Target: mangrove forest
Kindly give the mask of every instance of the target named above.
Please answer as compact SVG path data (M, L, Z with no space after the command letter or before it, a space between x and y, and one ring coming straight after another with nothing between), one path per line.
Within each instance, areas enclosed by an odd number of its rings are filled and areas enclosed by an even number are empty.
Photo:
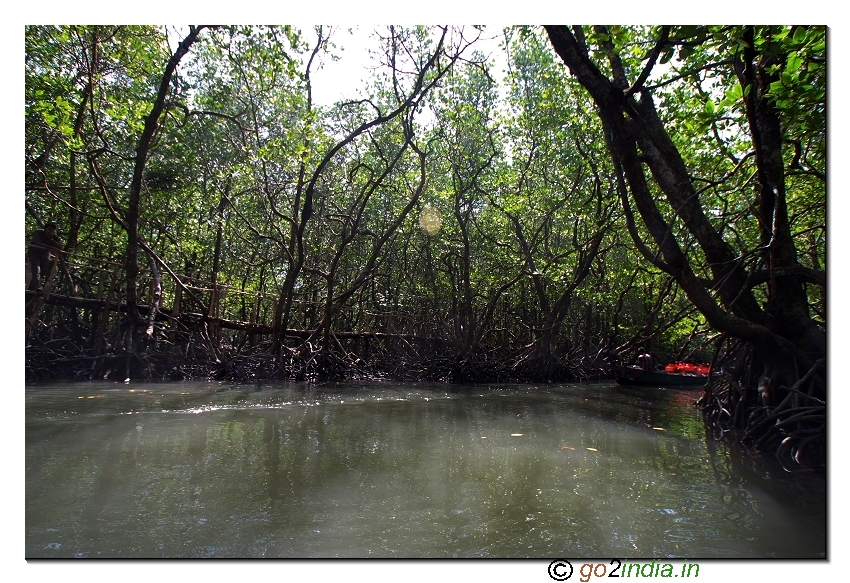
M379 379L456 383L489 382L558 383L612 378L644 348L659 364L688 361L712 366L698 402L710 430L783 458L821 464L826 450L826 26L382 26L359 32L366 47L362 64L352 59L353 33L337 26L38 26L25 28L25 379L300 381ZM342 75L330 83L338 97L319 96L318 79L341 66L356 67L359 84Z

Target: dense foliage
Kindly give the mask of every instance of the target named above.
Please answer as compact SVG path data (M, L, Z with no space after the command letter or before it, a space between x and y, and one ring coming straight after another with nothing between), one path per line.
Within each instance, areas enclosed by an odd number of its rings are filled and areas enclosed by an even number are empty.
M747 375L734 378L782 398L784 386L823 400L824 388L793 384L825 363L825 32L823 27L514 27L496 31L475 27L383 27L373 33L374 58L366 93L329 105L314 102L312 79L319 67L338 56L343 30L283 27L30 26L26 28L26 233L57 221L66 247L50 288L52 298L28 298L28 376L191 376L314 378L370 376L455 380L560 380L606 376L644 344L662 361L678 358L748 363Z

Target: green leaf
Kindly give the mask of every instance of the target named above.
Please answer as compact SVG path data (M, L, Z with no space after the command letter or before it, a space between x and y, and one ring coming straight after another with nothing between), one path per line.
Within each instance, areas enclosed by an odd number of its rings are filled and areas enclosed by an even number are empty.
M700 30L700 27L695 25L687 25L681 27L681 33L678 37L682 39L686 39L697 35Z
M792 53L788 55L786 64L785 71L790 74L794 73L801 67L802 61L797 53Z
M743 90L740 84L734 84L727 90L726 94L726 98L734 102L742 98L743 96Z
M779 40L784 39L789 34L790 30L791 29L786 27L781 30L773 35L773 39Z

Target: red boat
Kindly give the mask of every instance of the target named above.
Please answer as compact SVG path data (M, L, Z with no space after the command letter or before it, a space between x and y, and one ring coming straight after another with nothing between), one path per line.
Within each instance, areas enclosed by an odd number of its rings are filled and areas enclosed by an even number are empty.
M618 384L629 385L656 386L705 386L710 372L710 365L689 363L670 363L661 371L647 371L637 366L623 367L617 380Z

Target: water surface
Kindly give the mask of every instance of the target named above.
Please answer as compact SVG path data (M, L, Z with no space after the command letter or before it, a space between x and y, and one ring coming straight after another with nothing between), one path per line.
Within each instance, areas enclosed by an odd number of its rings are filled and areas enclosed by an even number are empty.
M818 473L788 473L772 461L748 456L708 438L692 402L699 393L669 389L642 389L609 384L464 386L377 383L247 385L205 382L125 385L105 382L30 386L26 390L26 557L446 557L817 558L825 557L825 481Z

